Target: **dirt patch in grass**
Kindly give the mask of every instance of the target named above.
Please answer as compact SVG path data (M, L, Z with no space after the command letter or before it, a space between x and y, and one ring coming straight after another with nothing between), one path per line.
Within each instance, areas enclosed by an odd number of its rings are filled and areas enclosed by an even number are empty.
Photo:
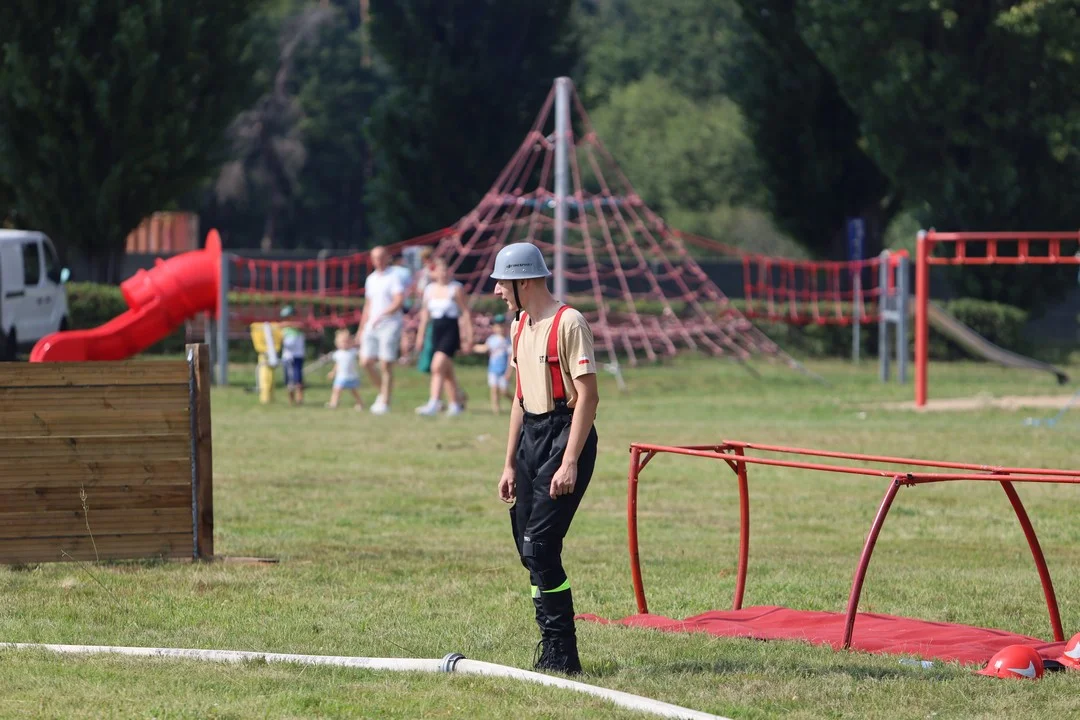
M892 410L913 410L919 412L948 411L965 411L992 408L1015 410L1023 408L1041 408L1060 409L1071 399L1073 395L1033 395L1029 396L1009 395L997 397L988 393L980 393L979 395L968 397L933 399L928 399L924 407L916 408L914 401L882 403L874 407Z

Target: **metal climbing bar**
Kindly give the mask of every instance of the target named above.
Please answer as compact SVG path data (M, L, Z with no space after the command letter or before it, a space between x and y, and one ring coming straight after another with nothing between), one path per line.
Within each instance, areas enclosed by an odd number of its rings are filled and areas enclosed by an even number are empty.
M1022 483L1080 485L1080 470L1015 467L843 452L728 440L713 445L671 446L637 442L631 444L627 502L627 521L632 583L639 613L648 614L648 607L641 568L638 522L638 491L641 473L649 462L659 454L672 454L724 461L733 471L738 481L740 516L739 553L733 609L741 609L747 580L750 517L749 506L748 465L759 465L882 478L888 479L887 489L873 520L855 570L846 610L842 647L851 647L860 596L873 551L900 487L943 482L978 481L999 483L1005 492L1028 544L1042 587L1055 640L1065 640L1059 609L1050 573L1035 530L1013 484ZM778 455L853 461L892 466L883 468L836 464L750 455L749 451L766 452Z
M1080 265L1080 231L1056 232L938 232L931 230L926 233L927 261L928 265L1026 265L1031 264ZM934 249L944 251L934 256Z
M920 231L917 237L915 272L915 375L914 398L916 407L924 407L927 399L928 384L930 289L929 266L997 265L1080 265L1080 231L1047 232L1041 231L957 232L939 232L932 229L928 231Z

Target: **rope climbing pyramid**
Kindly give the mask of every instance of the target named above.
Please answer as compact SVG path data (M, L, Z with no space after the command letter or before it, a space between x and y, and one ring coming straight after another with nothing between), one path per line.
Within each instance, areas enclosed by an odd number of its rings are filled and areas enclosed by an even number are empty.
M617 369L620 354L633 366L642 355L650 361L673 355L682 347L745 363L755 356L778 359L803 373L811 374L757 328L731 302L688 253L680 236L643 202L598 137L569 78L558 78L523 142L477 206L457 222L435 247L434 256L446 259L452 275L463 284L472 307L480 313L490 301L493 282L488 277L499 249L510 242L532 242L553 262L554 294L583 312L593 329L597 347Z

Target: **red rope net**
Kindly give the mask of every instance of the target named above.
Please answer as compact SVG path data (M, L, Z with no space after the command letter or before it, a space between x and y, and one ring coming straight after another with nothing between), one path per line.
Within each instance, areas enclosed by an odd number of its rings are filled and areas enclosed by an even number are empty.
M680 346L745 362L756 355L780 359L795 368L803 369L749 321L696 263L678 234L646 206L598 138L576 92L572 90L572 106L578 113L567 140L569 168L563 274L568 302L583 312L592 326L598 349L607 353L613 364L621 354L634 365L642 354L649 360L675 354ZM440 240L433 254L446 259L453 276L462 283L473 307L482 317L495 284L489 279L497 252L509 242L532 242L550 258L554 254L555 204L554 174L555 152L553 89L521 145L477 206L454 225L451 233Z
M569 180L564 247L564 279L569 302L582 311L592 325L599 349L607 352L612 363L622 354L632 366L642 355L650 361L675 354L681 346L745 362L755 355L778 359L801 371L805 370L749 321L751 317L789 323L850 324L855 307L865 323L879 320L879 259L850 263L799 261L745 253L733 247L672 229L643 202L597 136L576 92L572 90L572 106L577 112L568 139ZM551 257L554 251L555 205L554 88L519 147L477 206L451 227L387 247L393 255L410 245L434 245L434 256L447 259L453 277L464 284L476 319L475 337L482 342L498 305L490 296L494 284L489 278L497 251L510 242L532 242ZM279 305L293 304L298 319L311 330L358 325L362 309L363 282L371 268L367 251L347 256L298 261L233 257L230 269L231 319L241 324L276 319ZM689 242L724 255L739 255L743 263L745 309L737 309L686 249ZM405 333L415 332L416 316L409 314Z

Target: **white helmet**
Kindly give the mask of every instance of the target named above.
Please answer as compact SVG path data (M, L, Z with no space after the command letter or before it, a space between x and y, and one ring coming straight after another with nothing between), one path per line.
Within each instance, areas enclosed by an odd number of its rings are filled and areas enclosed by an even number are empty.
M551 276L541 252L534 244L526 242L519 242L504 246L497 254L491 278L497 280L520 280L536 278L545 278Z

